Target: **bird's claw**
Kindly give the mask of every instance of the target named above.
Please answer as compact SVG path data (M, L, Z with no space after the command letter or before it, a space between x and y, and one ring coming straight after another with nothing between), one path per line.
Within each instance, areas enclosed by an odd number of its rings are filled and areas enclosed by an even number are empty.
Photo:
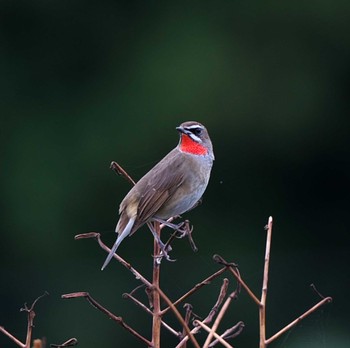
M175 230L176 234L175 237L180 239L185 237L186 236L190 235L193 229L193 227L190 227L189 222L190 221L186 220L178 224L176 229Z
M175 259L171 259L168 253L163 253L163 251L161 251L159 255L153 255L153 257L156 261L157 264L160 264L163 257L165 257L166 260L170 262L174 262L177 260Z

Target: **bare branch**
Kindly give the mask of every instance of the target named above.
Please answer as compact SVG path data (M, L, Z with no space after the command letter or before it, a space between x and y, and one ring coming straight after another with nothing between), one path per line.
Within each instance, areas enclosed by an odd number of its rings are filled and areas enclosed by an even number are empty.
M215 332L213 334L215 338L219 340L221 344L228 348L232 348L234 347L227 342ZM209 327L201 321L197 319L194 322L195 325L199 325L208 332L212 331L211 330L211 328Z
M155 348L160 348L161 318L161 314L160 295L158 290L160 285L160 264L158 258L154 257L153 262L153 271L152 288L153 312L152 335L152 343ZM160 245L156 237L154 240L154 252L153 250L154 256L162 254L161 251ZM154 222L154 232L156 233L155 237L157 236L160 238L161 231L159 222Z
M191 318L192 316L193 310L193 306L191 304L187 303L185 303L183 307L184 307L186 311L184 320L185 320L186 325L188 326ZM185 328L183 328L182 335L183 338L186 334Z
M208 315L203 321L206 324L210 323L213 319L213 318L216 314L223 301L226 296L228 288L229 282L227 278L224 278L223 281L218 298L215 304L212 309Z
M19 347L26 348L26 345L19 340L4 328L5 327L0 326L0 332L1 332L12 340L15 344L19 346Z
M140 307L145 311L152 316L153 316L153 312L146 306L140 301L131 294L133 293L124 293L123 296L125 298L132 300L136 305ZM162 325L174 335L177 337L181 336L179 335L181 334L172 328L172 327L162 320L161 323Z
M228 339L237 337L242 331L245 325L243 325L245 324L241 321L237 323L237 324L230 328L225 331L220 337L227 340ZM215 339L209 346L210 348L213 347L220 342L218 339Z
M224 264L227 268L233 275L236 279L242 286L247 292L248 294L258 306L260 306L260 302L259 300L254 294L248 286L243 280L240 275L237 267L235 264L226 262L221 256L217 254L213 256L214 261L220 264Z
M149 347L153 347L152 343L124 322L124 320L120 317L115 315L104 307L98 302L94 299L92 298L88 292L74 292L76 293L71 293L62 295L61 298L65 299L69 299L82 297L86 299L93 307L99 310L106 315L111 319L120 325L129 332Z
M171 302L171 301L164 293L160 288L155 289L157 290L162 298L168 305L175 315L184 329L185 329L186 333L190 338L193 344L196 348L200 348L200 347L197 341L191 332L188 326L183 318L175 306L175 304Z
M310 284L311 289L322 299L326 298L324 297L326 296L324 296L319 292L314 284Z
M110 165L110 168L117 174L124 177L125 178L133 185L136 183L131 177L117 162L113 161L112 161Z
M272 236L272 232L273 220L271 216L268 218L267 231L266 244L265 253L264 272L263 277L263 281L260 305L259 308L259 331L260 341L259 348L266 348L266 302L268 286L269 263L270 259L271 240Z
M3 327L0 327L0 332L4 333L7 337L8 337L16 344L20 347L25 348L30 348L32 337L32 332L34 325L34 321L35 315L34 308L37 302L42 298L48 295L49 295L49 293L45 291L44 294L36 298L30 307L29 308L25 302L23 309L22 307L19 311L23 311L27 313L27 328L26 341L27 342L23 343L9 332Z
M215 333L216 333L217 329L227 310L232 300L236 298L238 294L238 287L236 290L229 295L222 307L211 329L203 346L203 348L208 348Z
M132 295L130 294L132 293L125 293L121 296L123 296L123 298L129 299L149 314L152 315L153 315L153 312L146 306L140 301Z
M222 268L210 276L205 279L201 282L197 284L191 289L172 304L175 306L186 299L188 297L204 286L209 285L212 280L216 278L224 272L225 272L226 268L227 267ZM170 310L170 306L168 306L168 307L162 310L161 314L163 315L168 311Z
M63 348L67 347L76 346L78 344L78 340L76 338L72 338L68 340L61 344L50 344L50 347L55 348Z
M318 308L327 303L331 303L332 301L332 297L326 297L323 299L314 306L307 311L301 315L299 317L279 331L271 337L265 341L266 346L275 340L284 333L296 325L302 320L318 309Z
M120 263L132 273L134 274L135 278L139 280L148 287L152 288L152 283L149 281L144 277L134 268L127 262L117 254L116 253L112 256ZM100 233L94 232L89 232L91 233L86 233L77 235L75 236L75 240L86 239L92 238L97 240L98 243L102 249L109 253L110 249L102 242L100 237Z
M219 295L217 300L215 304L211 310L208 315L202 322L205 324L209 324L212 320L221 304L226 295L228 286L228 279L224 278L222 286L221 286ZM186 334L180 342L176 347L177 348L185 347L185 343L187 342L189 338ZM196 334L200 329L200 326L196 325L191 331L192 334Z

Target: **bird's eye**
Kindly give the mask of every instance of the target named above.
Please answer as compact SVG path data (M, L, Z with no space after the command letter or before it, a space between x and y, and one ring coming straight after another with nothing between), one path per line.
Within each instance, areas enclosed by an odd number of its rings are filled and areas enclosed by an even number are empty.
M191 132L195 135L197 136L201 135L202 131L202 129L200 128L193 128L192 130L191 128Z

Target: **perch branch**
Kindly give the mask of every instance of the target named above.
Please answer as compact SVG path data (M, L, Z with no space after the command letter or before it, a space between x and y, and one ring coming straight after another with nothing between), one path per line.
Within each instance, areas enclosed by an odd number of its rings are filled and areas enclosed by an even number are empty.
M155 255L160 255L161 252L159 244L155 237L154 241L154 245L153 274L152 287L153 313L152 336L152 342L154 348L160 348L161 319L161 314L160 295L158 290L160 285L160 264L158 259ZM160 238L161 231L159 222L154 222L154 228L155 232L158 236Z

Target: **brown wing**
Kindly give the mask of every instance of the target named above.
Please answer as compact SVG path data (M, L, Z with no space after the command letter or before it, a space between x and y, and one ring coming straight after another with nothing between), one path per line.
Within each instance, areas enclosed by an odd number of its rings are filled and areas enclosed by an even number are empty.
M140 197L138 208L137 217L131 234L135 232L139 227L148 221L151 217L155 215L160 208L171 198L174 193L183 182L184 179L183 170L179 170L183 163L178 156L177 150L173 150L160 162L152 169L136 184Z

